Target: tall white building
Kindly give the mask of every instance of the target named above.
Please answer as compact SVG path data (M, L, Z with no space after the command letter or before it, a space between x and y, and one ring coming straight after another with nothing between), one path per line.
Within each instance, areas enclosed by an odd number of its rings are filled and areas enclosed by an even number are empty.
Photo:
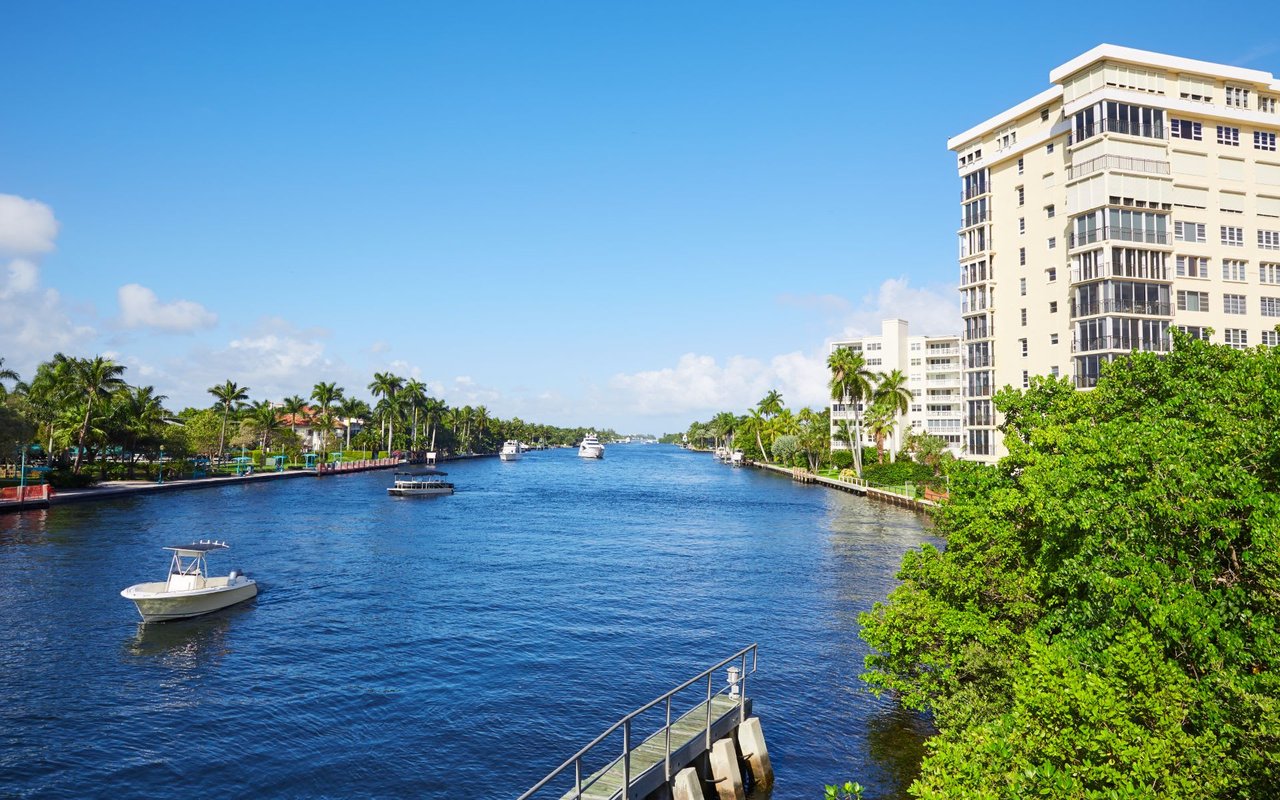
M1277 343L1276 323L1280 322L1280 85L1270 73L1103 44L1049 72L1051 88L949 140L948 147L957 154L962 189L959 254L963 325L966 445L969 457L992 461L1005 453L990 396L1002 386L1025 387L1031 375L1066 375L1081 389L1095 386L1102 364L1133 351L1168 351L1171 327L1238 347Z
M910 336L908 321L894 319L883 321L881 335L831 342L830 351L843 347L862 353L869 371L886 374L897 369L907 376L906 387L911 391L912 400L907 414L900 418L892 444L901 445L903 431L907 429L933 434L945 440L954 454L960 455L963 433L963 408L960 337L956 335L942 336ZM831 401L832 445L833 450L848 449L848 441L840 426L840 421L854 419L853 408L838 401ZM874 446L875 442L864 430L864 446ZM860 403L863 411L869 402Z

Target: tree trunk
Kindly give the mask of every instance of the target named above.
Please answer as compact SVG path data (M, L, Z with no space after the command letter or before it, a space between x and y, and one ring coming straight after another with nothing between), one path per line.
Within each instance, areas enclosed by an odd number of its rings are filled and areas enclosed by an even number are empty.
M767 465L769 462L768 454L766 453L764 449L760 432L758 426L756 432L757 443L761 453L762 457Z
M221 428L218 455L219 464L221 463L224 454L225 436L225 430L227 421L227 417L229 413L229 403L224 403L224 416Z
M79 474L80 470L84 446L84 441L86 437L90 419L93 395L94 394L90 393L87 404L86 413L79 436L77 446L77 451L73 467L73 474Z

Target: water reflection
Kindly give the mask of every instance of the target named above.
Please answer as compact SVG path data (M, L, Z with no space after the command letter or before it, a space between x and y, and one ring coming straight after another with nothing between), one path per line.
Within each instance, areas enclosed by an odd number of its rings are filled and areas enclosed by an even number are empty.
M29 509L20 512L10 511L0 513L0 546L28 544L44 544L49 517L49 509Z
M124 642L124 649L129 656L155 661L178 672L193 673L219 662L230 651L228 636L238 617L252 610L256 603L256 598L231 608L196 618L158 623L138 622L135 634Z
M920 773L920 765L926 751L926 739L936 732L929 718L925 715L906 709L894 702L881 709L867 720L867 746L870 757L880 772L889 797L908 797L907 789Z

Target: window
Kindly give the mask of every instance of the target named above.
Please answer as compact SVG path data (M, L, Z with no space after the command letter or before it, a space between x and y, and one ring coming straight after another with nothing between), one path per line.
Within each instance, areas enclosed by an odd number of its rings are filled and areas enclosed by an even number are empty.
M1049 304L1049 313L1056 314L1058 310L1058 301L1051 301Z
M1021 247L1023 248L1019 248L1019 265L1026 265L1026 251L1025 247Z
M1023 206L1025 202L1025 191L1024 187L1019 186L1017 189L1018 206Z
M1185 291L1179 290L1177 293L1177 309L1181 311L1192 311L1197 312L1204 311L1208 311L1208 292L1203 292Z
M1263 284L1276 285L1280 285L1280 264L1263 262L1259 266L1259 282Z
M1046 145L1046 153L1050 154L1054 152L1054 143L1051 142Z
M1224 294L1223 298L1224 302L1224 314L1242 315L1246 313L1246 299L1245 295L1235 294Z
M1178 277L1208 278L1208 258L1204 257L1184 256L1177 256L1175 263L1175 272Z
M1274 297L1261 297L1261 312L1262 316L1271 317L1280 317L1280 298Z
M1026 278L1020 278L1020 296L1026 296L1027 283Z
M1243 329L1237 329L1227 328L1224 332L1224 343L1238 349L1246 349L1248 345L1247 335L1247 331Z
M1224 259L1222 266L1223 279L1229 281L1237 281L1242 282L1247 280L1246 273L1246 262L1241 260L1231 259Z
M1248 108L1248 103L1249 89L1242 87L1228 86L1225 87L1225 96L1227 107Z
M1209 336L1208 329L1197 326L1191 326L1179 325L1178 328L1193 338L1208 341L1210 337Z
M1175 221L1174 226L1175 239L1179 241L1202 243L1206 241L1205 225L1202 223L1198 223Z
M1041 110L1041 121L1045 122L1049 120L1050 112L1048 108L1046 108Z
M1057 345L1059 342L1059 334L1053 332L1050 336L1050 345Z
M1021 156L1017 161L1017 174L1022 175L1024 170L1024 160Z
M1280 334L1273 330L1269 331L1263 331L1261 334L1261 344L1271 347L1274 347L1280 345Z
M1050 367L1050 375L1055 378L1059 377L1059 368L1056 364Z
M1029 370L1022 370L1022 385L1024 389L1029 388Z
M1028 340L1025 338L1021 338L1019 342L1022 357L1028 357Z
M1019 234L1024 234L1026 225L1025 224L1025 218L1020 217L1018 221Z
M910 361L910 366L922 366L922 358L911 358Z
M880 366L882 363L882 358L868 358L865 363L869 366Z
M1050 237L1048 240L1048 249L1056 249L1056 237Z
M1258 247L1261 249L1280 249L1280 231L1276 231L1258 230Z
M1226 226L1220 226L1220 236L1221 244L1232 246L1243 246L1244 242L1243 231L1242 227Z
M1020 312L1021 325L1025 327L1027 324L1027 309L1023 308Z
M1276 114L1277 105L1276 98L1272 97L1262 96L1260 95L1258 99L1258 108L1261 112Z
M1053 218L1055 215L1055 205L1046 206L1046 210L1047 218Z
M1254 131L1254 148L1259 150L1276 151L1276 134L1268 132Z
M1202 123L1177 119L1171 119L1171 137L1180 138L1198 141L1202 141Z
M882 346L881 342L871 342L866 345L866 351L880 351Z
M1235 146L1239 146L1239 129L1235 127L1225 126L1217 126L1217 143L1222 145Z
M910 351L921 351L921 342L912 342L910 345Z

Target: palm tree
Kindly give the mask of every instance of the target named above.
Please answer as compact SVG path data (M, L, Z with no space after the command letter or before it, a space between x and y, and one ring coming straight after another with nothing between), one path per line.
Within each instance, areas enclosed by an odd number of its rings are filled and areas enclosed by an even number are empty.
M763 444L762 433L765 427L767 420L763 412L758 407L748 409L748 417L745 423L751 427L754 431L758 448L766 464L770 462L768 456Z
M282 428L283 424L279 418L279 411L268 400L253 404L252 414L253 424L260 436L260 449L266 452L269 448L272 434Z
M877 463L884 464L884 440L892 435L895 427L895 413L892 407L881 403L873 403L868 410L867 423L867 429L875 440L877 451Z
M86 401L85 415L77 442L77 451L73 467L73 473L79 474L84 448L84 443L89 431L90 420L95 399L107 400L114 392L124 387L124 382L121 376L125 372L125 367L115 364L112 360L97 356L92 359L77 359L73 362L71 375L78 392L83 394Z
M908 411L912 398L910 390L906 388L907 378L900 369L895 369L887 374L880 377L880 381L873 394L873 402L884 405L891 413L892 430L894 443L890 450L890 461L896 460L898 417Z
M734 432L738 424L738 420L736 416L730 412L721 412L714 417L711 422L712 427L718 438L723 437L726 448L731 447L732 440Z
M777 389L772 389L758 402L757 407L761 415L772 418L781 412L784 408L782 395Z
M248 398L248 387L241 387L228 379L223 385L210 387L207 391L221 403L224 410L219 443L218 456L219 461L223 460L227 418L233 404L238 406Z
M290 416L290 428L291 432L296 434L296 419L306 410L307 402L303 397L295 396L286 397L282 402L281 410Z
M430 433L430 449L435 452L436 446L436 432L443 416L447 410L447 406L442 400L432 397L427 397L424 406L424 412L426 416Z
M414 379L410 379L405 384L401 392L408 407L413 413L412 433L410 450L416 451L419 429L419 415L425 405L427 398L425 393L426 385Z
M343 417L346 437L345 448L350 450L351 420L356 419L366 420L372 416L371 411L366 402L358 398L353 397L342 400L338 406L338 411Z
M342 401L344 389L337 386L335 382L317 382L313 387L311 398L318 404L319 412L312 415L312 431L318 431L321 438L321 449L323 454L327 441L326 431L328 429L320 426L332 426L332 420L330 411L334 403Z
M390 401L404 385L404 380L392 373L374 373L374 379L368 386L369 391L376 397L381 397ZM394 433L394 420L384 415L385 428L387 440L387 451L390 452L392 440ZM393 406L389 403L384 408L388 411L392 410Z
M165 414L162 402L168 398L164 395L157 395L152 385L143 387L127 387L123 398L122 409L125 415L124 424L126 434L129 440L130 459L128 469L128 478L133 479L135 471L136 453L139 439L148 439L164 421Z
M16 382L20 380L18 373L11 369L4 368L3 366L5 359L0 357L0 381L7 380L12 380ZM0 397L2 397L8 392L1 382L0 385Z
M483 445L483 435L490 420L489 413L486 407L482 405L477 407L473 411L473 420L476 427L476 433L477 441Z
M848 441L853 455L855 471L858 477L862 477L861 436L861 422L862 418L861 403L871 397L876 374L867 369L863 353L842 347L833 351L826 362L833 375L829 383L832 399L840 400L846 407L852 407L855 424Z

